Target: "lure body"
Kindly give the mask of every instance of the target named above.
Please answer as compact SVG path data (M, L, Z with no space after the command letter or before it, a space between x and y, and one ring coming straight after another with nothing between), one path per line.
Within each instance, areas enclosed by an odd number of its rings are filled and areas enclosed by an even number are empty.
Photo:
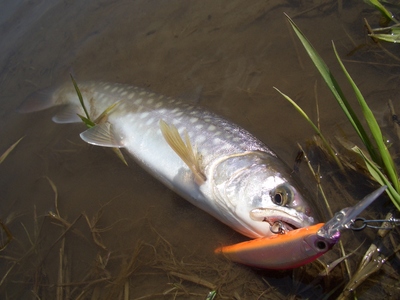
M222 253L230 260L254 267L272 269L287 269L296 268L311 262L318 258L332 248L338 242L334 239L325 239L317 234L320 229L324 224L320 223L312 226L298 229L281 235L277 235L267 238L261 238L219 248L214 251L217 253Z

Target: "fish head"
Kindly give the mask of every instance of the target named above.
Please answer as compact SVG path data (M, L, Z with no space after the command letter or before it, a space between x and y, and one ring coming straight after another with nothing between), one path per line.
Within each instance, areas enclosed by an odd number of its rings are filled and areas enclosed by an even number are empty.
M229 201L230 214L240 223L237 230L243 234L252 238L265 237L283 233L315 224L318 218L310 203L311 198L306 191L302 189L289 168L275 156L267 153L258 153L256 152L239 158L247 163L240 162L236 162L236 166L240 166L231 176L225 185L223 191L225 196Z
M316 218L313 214L310 206L305 198L294 185L287 181L283 181L283 179L277 176L271 176L266 179L262 188L259 192L260 197L252 197L252 201L248 203L249 216L254 221L268 223L272 234L281 234L293 230L309 226L316 223Z

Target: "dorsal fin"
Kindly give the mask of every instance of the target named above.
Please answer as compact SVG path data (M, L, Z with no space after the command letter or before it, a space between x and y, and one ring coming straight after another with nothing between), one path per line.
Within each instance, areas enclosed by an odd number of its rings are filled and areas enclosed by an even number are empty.
M106 122L106 123L99 124L85 131L80 134L81 138L87 143L99 146L120 148L124 147L122 142L122 138L117 135L114 131L110 123Z
M202 98L203 87L204 86L200 85L190 91L187 91L179 95L178 94L178 99L184 99L186 103L198 105L200 102L201 96Z
M160 122L160 128L163 135L165 139L169 145L185 163L194 174L196 183L200 185L206 181L206 177L202 170L201 163L201 159L196 150L192 146L187 132L185 130L185 140L184 142L178 131L174 125L170 125L161 119Z

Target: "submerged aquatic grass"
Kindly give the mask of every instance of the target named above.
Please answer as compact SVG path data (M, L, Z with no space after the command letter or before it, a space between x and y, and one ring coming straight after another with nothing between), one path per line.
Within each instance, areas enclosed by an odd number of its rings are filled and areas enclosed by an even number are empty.
M12 248L7 248L0 256L0 263L7 267L0 269L0 294L7 294L10 299L20 299L23 292L35 299L157 299L161 298L172 299L243 299L241 287L246 286L245 292L253 299L261 299L261 295L265 293L261 278L248 269L232 268L232 263L217 258L209 260L195 253L182 257L176 254L176 247L152 225L151 220L147 216L139 220L120 219L108 226L104 226L104 211L109 210L110 201L101 206L97 211L90 215L83 212L71 221L58 206L58 189L51 179L46 177L54 193L54 209L44 216L34 217L34 226L41 229L29 234L28 226L24 226L27 238L18 237ZM131 233L128 243L121 243L121 239L127 232ZM145 235L138 233L140 231L146 232Z
M14 149L20 142L23 138L22 136L19 140L18 140L7 149L0 157L0 165L7 157Z
M395 206L400 210L400 187L398 174L391 155L386 145L380 128L371 110L365 100L361 92L347 71L338 54L334 45L333 48L337 59L348 81L352 87L362 111L364 119L369 127L365 128L348 101L338 83L328 67L312 45L290 17L286 15L293 29L298 37L335 98L364 145L371 159L358 147L352 149L363 158L368 170L373 178L382 185L388 185L387 193ZM310 123L311 119L295 104L295 102L285 95L285 97ZM337 161L336 155L328 144L329 154L330 152ZM317 134L322 137L324 136L318 129ZM322 138L324 142L327 139Z
M11 232L7 226L4 222L0 220L0 226L2 229L2 231L0 235L0 251L3 251L12 240L14 238ZM22 136L19 140L18 140L7 149L0 157L0 165L8 156L20 142L23 138ZM4 232L6 239L5 241L3 237L3 232Z

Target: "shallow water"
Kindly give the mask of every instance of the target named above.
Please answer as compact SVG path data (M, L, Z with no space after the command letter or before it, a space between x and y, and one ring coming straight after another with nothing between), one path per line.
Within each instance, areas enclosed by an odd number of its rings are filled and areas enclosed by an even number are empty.
M84 124L62 125L51 123L55 109L26 115L17 114L15 110L31 92L69 80L69 72L74 72L77 81L100 80L132 84L171 96L193 95L198 87L203 88L199 103L243 126L277 152L289 165L293 165L298 142L304 145L313 135L311 128L272 87L276 87L291 96L316 119L317 115L315 100L317 94L321 127L329 138L339 135L353 136L340 111L298 42L294 40L282 12L291 15L335 73L339 74L330 42L334 40L339 53L382 124L391 132L387 106L388 98L398 107L400 62L389 57L366 37L362 17L377 25L379 15L364 3L350 3L339 9L335 1L301 1L241 1L38 1L6 1L0 17L1 47L0 73L1 153L23 135L22 141L0 167L0 219L11 229L14 239L1 254L1 295L14 299L38 297L42 299L85 298L117 298L129 292L130 299L173 297L204 299L211 288L186 279L179 274L195 276L216 285L219 299L277 299L291 295L314 298L323 297L346 279L344 270L337 270L328 279L309 285L320 266L316 264L293 271L260 271L233 264L213 254L213 248L245 239L170 191L138 167L128 158L128 168L109 150L87 145L78 138ZM335 212L369 192L372 187L363 176L343 177L314 150L310 154L315 165L321 164L322 182ZM380 273L371 277L356 295L362 300L378 296L396 300L399 295L398 260L394 257ZM371 242L374 231L345 234L345 249L352 252L365 240ZM304 163L300 170L304 184L315 194L316 184ZM338 257L339 252L336 248L322 260L329 262ZM362 255L361 250L350 263L353 271ZM48 216L48 211L57 212L67 223ZM57 197L48 180L56 185ZM381 212L391 209L386 202ZM392 53L398 48L387 46ZM372 206L376 211L383 203Z

